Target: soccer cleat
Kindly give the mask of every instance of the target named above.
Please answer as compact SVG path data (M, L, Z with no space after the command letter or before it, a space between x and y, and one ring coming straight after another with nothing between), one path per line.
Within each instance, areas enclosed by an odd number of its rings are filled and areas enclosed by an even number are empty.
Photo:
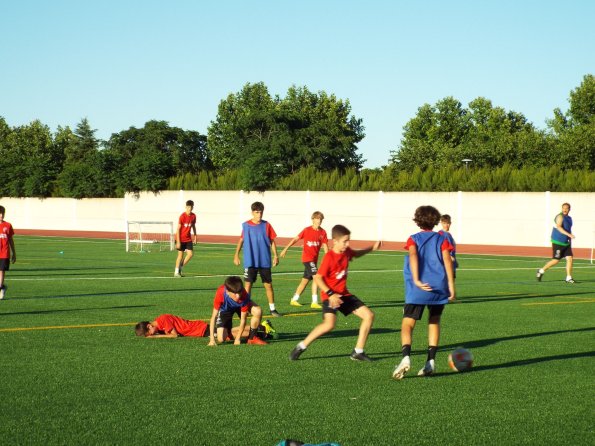
M174 277L184 277L181 271L180 272L176 272L174 273Z
M291 352L289 356L289 359L293 361L298 360L300 356L305 350L302 349L298 346L296 346Z
M291 300L290 303L291 306L299 307L303 306L302 304L295 300Z
M6 291L6 285L2 285L4 286L0 287L0 300L4 299Z
M574 279L572 278L568 279L564 282L569 283L576 283Z
M272 315L270 316L277 317L282 317L282 315L276 310L271 310L270 314Z
M403 379L406 374L410 369L411 365L409 356L405 356L402 360L399 365L396 366L394 372L393 370L392 378L396 380L400 380Z
M322 306L319 304L315 302L313 302L312 304L311 302L310 308L313 309L322 309Z
M261 325L266 328L265 329L266 334L269 334L276 333L276 331L269 320L265 320L261 322Z
M353 350L349 358L355 361L367 362L371 362L373 360L363 352L361 353L357 353L355 352L357 351Z
M544 273L542 273L538 270L536 275L537 281L541 282L543 274Z
M247 342L247 344L254 345L267 345L269 344L265 341L261 339L256 336L255 335L252 339L248 339Z
M430 376L434 374L435 372L435 364L434 360L428 360L423 368L418 372L418 376Z

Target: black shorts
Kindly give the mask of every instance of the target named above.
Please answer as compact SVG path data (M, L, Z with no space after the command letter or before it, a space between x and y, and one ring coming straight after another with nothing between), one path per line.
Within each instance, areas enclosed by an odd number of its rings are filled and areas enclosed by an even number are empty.
M235 313L239 318L241 312L239 308L238 310L234 311L219 311L216 318L216 328L227 328L231 333L232 325L232 320Z
M191 241L187 242L180 242L180 247L176 250L183 252L187 250L189 251L193 251L193 242Z
M0 271L8 271L10 266L10 259L6 258L2 258L1 260L0 258Z
M329 304L329 300L324 300L322 303L322 314L329 313L336 314L339 310L343 315L347 316L359 308L366 305L354 295L347 295L340 298L344 302L336 309L331 308Z
M244 269L244 278L245 282L254 283L257 277L257 273L259 273L263 283L272 283L272 277L271 268L259 268L252 267Z
M411 318L416 320L420 320L423 314L425 306L427 306L429 310L429 317L440 316L443 312L445 304L435 305L409 304L405 304L403 308L403 317Z
M555 259L559 260L566 257L572 257L573 255L571 245L565 246L556 244L552 244L552 258Z
M316 276L317 272L317 266L315 262L303 262L304 267L304 271L303 278L305 278L309 280L312 280L315 274Z

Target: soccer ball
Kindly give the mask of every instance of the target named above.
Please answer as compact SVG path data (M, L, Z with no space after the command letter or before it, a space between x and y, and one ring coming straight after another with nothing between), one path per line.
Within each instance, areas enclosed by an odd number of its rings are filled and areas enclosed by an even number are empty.
M468 350L464 348L458 348L448 355L448 363L451 368L456 371L460 372L469 370L473 364L473 357L472 353Z

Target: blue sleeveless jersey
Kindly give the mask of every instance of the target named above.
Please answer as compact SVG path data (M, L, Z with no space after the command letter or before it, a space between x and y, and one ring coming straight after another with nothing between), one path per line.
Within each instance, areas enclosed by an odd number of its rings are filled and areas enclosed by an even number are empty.
M571 239L566 235L562 233L558 230L556 226L552 230L551 239L551 243L564 246L569 246ZM573 224L571 216L560 214L558 214L554 220L554 224L556 219L560 215L563 217L562 225L563 229L570 233L571 233L572 225Z
M223 290L223 294L224 300L222 304L219 309L220 312L236 312L241 310L241 308L249 303L251 299L249 294L247 294L245 290L242 290L242 295L244 299L240 302L237 302L231 298L228 294L226 290Z
M405 290L405 303L409 304L430 305L438 305L448 303L448 298L450 294L448 286L448 280L444 264L441 249L442 245L445 239L444 235L431 231L423 231L411 236L416 244L419 263L419 278L421 282L431 285L432 291L425 291L415 286L411 273L409 259L409 255L406 255L404 268Z
M271 253L271 241L267 235L266 228L268 223L264 220L261 220L261 223L257 225L252 225L247 222L242 223L244 241L243 250L243 256L244 268L248 268L252 267L257 268L272 268Z

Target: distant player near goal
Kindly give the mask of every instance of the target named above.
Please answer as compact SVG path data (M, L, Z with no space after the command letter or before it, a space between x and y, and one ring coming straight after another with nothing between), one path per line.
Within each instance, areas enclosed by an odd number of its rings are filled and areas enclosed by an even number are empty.
M5 298L6 287L4 283L5 272L9 270L10 262L15 263L16 259L16 252L13 239L14 231L12 225L4 220L5 210L4 206L0 206L0 299Z
M196 238L197 234L196 229L196 216L193 212L194 203L191 199L186 202L185 212L180 215L176 232L176 248L178 251L175 268L174 277L183 277L182 271L184 266L190 261L193 255L193 242L196 243ZM194 236L191 235L193 231Z
M573 222L569 214L571 207L569 203L564 203L560 213L555 217L554 221L555 225L552 230L551 239L553 253L552 258L549 262L537 271L536 278L540 282L546 270L557 264L562 258L566 258L566 283L575 283L572 276L573 258L573 254L570 241L576 237L571 233Z

